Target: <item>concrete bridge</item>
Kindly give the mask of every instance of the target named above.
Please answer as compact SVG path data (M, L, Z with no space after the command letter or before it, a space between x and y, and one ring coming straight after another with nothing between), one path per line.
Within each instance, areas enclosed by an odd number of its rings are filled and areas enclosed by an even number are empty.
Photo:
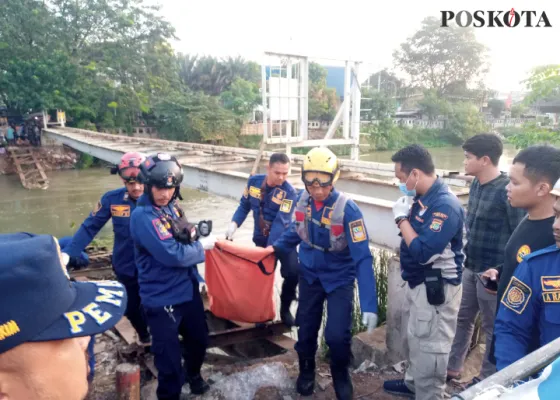
M87 154L116 165L124 152L135 151L150 154L164 152L174 155L183 165L185 176L182 184L186 187L236 199L240 198L253 165L258 155L258 150L201 144L107 134L72 128L48 128L43 131L44 145L66 145L80 152ZM393 164L345 160L341 160L341 177L336 185L338 189L347 193L361 208L371 242L376 247L394 250L398 248L400 241L393 219L392 208L393 202L401 195L393 175ZM468 183L465 177L453 171L438 170L438 174L448 182L462 201L466 202L468 191ZM295 187L303 189L300 177L303 155L292 155L293 165L289 180ZM263 172L271 152L264 151L258 168Z

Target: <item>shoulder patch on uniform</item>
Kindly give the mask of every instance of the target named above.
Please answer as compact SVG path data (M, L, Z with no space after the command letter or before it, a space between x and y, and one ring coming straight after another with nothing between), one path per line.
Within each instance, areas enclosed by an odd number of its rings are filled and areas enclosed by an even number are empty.
M155 229L160 240L165 240L171 237L172 237L172 235L170 231L166 228L160 218L156 218L152 220L152 223Z
M272 198L272 202L281 205L286 196L286 191L283 191L285 190L279 188L275 188L273 194Z
M430 230L432 230L434 232L440 232L442 228L444 221L441 219L437 218L433 218L431 223L430 226Z
M100 209L101 211L102 205L102 204L100 200L99 200L96 205L92 211L92 216L95 216Z
M364 224L363 219L358 219L360 220L350 221L349 226L351 234L352 241L355 243L365 241L367 240L367 236Z
M437 218L442 220L446 220L448 217L448 215L440 212L435 212L431 215L435 218Z
M130 217L130 205L111 205L111 215L114 217Z
M285 199L282 203L280 207L280 211L285 213L289 213L291 211L293 203L293 200Z
M518 314L522 314L526 307L531 297L532 293L532 289L526 284L514 276L511 279L501 300L501 303L508 308Z
M246 198L248 198L249 191L247 186L245 186L243 193L243 197Z
M529 246L527 245L522 245L518 250L517 254L516 259L518 263L521 263L524 258L525 257L531 253L531 250Z
M541 279L542 288L543 292L547 291L551 291L560 290L560 276L542 276Z
M254 186L250 186L249 191L250 196L261 199L260 198L260 192L261 192L260 188L258 188Z

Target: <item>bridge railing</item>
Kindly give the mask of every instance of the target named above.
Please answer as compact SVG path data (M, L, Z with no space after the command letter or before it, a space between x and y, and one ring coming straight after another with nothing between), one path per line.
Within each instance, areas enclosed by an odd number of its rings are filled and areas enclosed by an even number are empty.
M477 384L452 397L452 400L475 400L484 392L494 387L502 387L507 388L535 374L550 364L560 356L560 337L555 340L540 348L500 371L483 380ZM485 397L488 400L492 398Z

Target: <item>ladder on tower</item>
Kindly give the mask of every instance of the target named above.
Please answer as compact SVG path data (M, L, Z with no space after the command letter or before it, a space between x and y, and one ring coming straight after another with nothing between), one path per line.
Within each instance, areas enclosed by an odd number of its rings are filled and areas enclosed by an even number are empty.
M28 189L47 189L49 182L47 176L41 163L37 156L30 147L16 147L12 146L7 148L8 153L13 161L16 170L24 187Z

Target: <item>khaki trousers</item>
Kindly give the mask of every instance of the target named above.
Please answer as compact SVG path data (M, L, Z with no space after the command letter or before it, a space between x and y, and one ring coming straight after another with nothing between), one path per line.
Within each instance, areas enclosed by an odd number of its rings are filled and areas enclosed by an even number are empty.
M444 400L448 360L456 330L458 313L462 295L462 285L455 286L446 283L444 287L445 293L445 300L444 304L437 306L430 305L427 300L426 289L424 284L419 285L412 289L406 284L406 304L403 315L403 326L407 326L407 346L409 366L405 375L405 383L416 395L415 400Z

